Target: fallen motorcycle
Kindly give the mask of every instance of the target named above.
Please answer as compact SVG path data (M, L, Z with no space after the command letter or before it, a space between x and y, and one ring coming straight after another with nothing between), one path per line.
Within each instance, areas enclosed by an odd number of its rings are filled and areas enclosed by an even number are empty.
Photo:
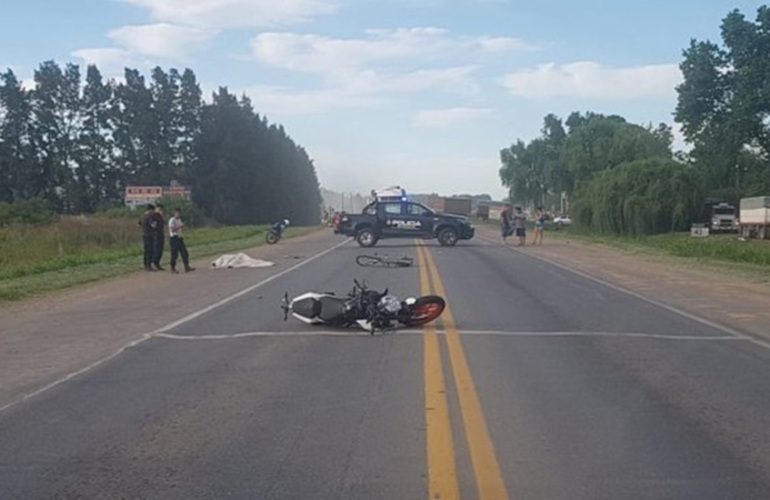
M284 321L290 315L307 324L321 324L336 327L347 327L357 325L373 334L378 330L384 330L399 324L410 327L421 326L439 318L446 306L445 300L440 296L430 295L419 297L410 297L402 301L388 293L388 288L382 292L374 291L354 279L354 289L344 297L339 297L331 292L307 292L289 300L288 292L284 296L281 306L284 312Z

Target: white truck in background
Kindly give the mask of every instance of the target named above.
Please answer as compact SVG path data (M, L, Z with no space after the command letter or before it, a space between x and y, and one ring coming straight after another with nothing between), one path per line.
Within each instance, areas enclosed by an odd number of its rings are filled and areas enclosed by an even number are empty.
M744 198L740 200L740 206L739 221L740 233L743 238L747 238L770 239L770 196L762 196L758 197Z
M734 232L738 230L738 215L735 206L727 203L720 203L713 205L709 227L710 231L714 233L721 232Z

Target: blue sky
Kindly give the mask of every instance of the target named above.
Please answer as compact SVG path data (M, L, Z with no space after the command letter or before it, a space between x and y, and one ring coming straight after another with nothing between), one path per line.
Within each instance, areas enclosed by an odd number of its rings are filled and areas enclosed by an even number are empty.
M153 66L193 68L206 95L221 85L250 96L257 110L274 123L283 124L293 139L307 149L315 164L321 185L332 190L365 192L397 183L414 192L506 194L498 179L499 150L520 138L528 141L538 135L544 115L553 112L565 119L571 111L617 113L636 123L672 123L682 52L692 38L719 41L719 23L735 7L753 20L761 2L708 0L649 0L642 2L595 0L185 0L28 0L4 4L0 21L0 68L9 67L28 82L41 61L96 63L106 76L119 78L125 65L139 69L147 75Z

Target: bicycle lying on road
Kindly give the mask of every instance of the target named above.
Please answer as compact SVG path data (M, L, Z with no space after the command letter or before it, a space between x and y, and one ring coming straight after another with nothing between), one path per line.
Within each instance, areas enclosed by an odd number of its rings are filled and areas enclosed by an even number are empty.
M368 267L408 267L412 266L414 261L413 258L405 256L398 258L391 258L387 256L380 256L375 254L373 255L360 255L356 257L356 263L361 266Z

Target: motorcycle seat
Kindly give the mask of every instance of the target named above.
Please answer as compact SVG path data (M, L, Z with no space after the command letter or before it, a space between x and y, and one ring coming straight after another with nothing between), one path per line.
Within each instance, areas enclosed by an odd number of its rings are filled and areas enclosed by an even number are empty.
M293 305L294 312L304 317L309 318L313 318L317 317L321 311L321 304L317 299L313 298L308 298L299 301Z
M339 319L341 315L344 315L346 311L346 300L341 298L326 296L324 296L317 300L320 304L320 312L317 317L324 321L331 321Z

